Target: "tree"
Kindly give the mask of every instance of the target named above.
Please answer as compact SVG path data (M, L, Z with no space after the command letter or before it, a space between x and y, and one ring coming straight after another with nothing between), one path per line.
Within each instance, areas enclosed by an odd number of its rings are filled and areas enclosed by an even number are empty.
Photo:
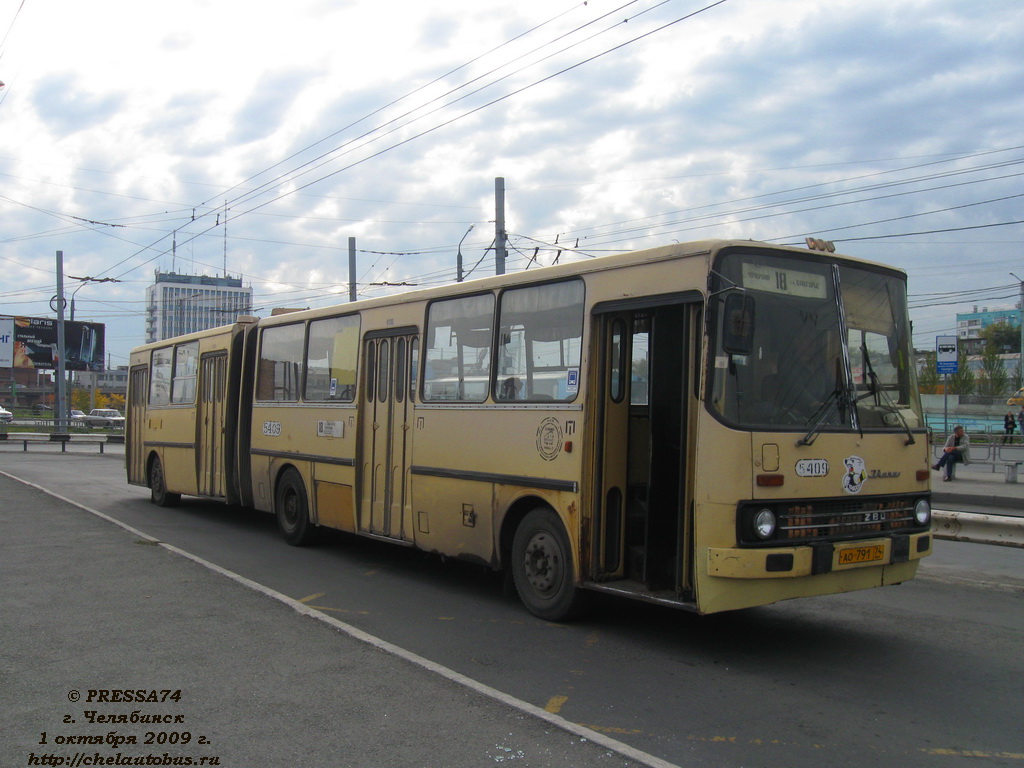
M984 350L993 349L998 353L1018 353L1020 349L1020 328L1004 320L990 325L980 331L979 338L984 339Z
M966 396L974 394L976 386L976 380L974 372L969 368L967 355L963 347L961 347L958 354L958 372L949 376L948 381L949 387L951 392L959 395Z
M995 397L1005 395L1008 387L1009 379L1007 372L999 353L994 345L988 344L982 357L982 369L978 381L978 394Z
M919 391L923 394L938 394L942 382L936 368L936 354L934 351L924 352L925 360L919 371L918 382Z

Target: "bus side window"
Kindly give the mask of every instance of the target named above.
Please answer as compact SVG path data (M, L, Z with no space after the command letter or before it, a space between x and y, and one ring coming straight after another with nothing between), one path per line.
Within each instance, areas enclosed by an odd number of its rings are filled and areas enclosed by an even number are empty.
M355 396L359 335L359 315L341 316L310 322L309 335L305 363L306 377L304 400L308 402L322 401L341 402L352 402Z
M265 328L261 335L260 357L258 367L256 392L258 400L281 401L297 401L304 360L303 350L304 325L301 323Z
M584 308L584 285L581 279L508 290L502 293L499 323L499 342L496 399L500 401L526 400L539 401L543 400L572 401L578 390Z
M494 295L489 293L432 303L428 309L428 314L424 354L425 360L423 399L427 402L484 402L490 387L491 361L491 345L494 317Z
M172 348L154 349L151 357L150 372L149 405L154 406L168 405L170 401L172 365Z

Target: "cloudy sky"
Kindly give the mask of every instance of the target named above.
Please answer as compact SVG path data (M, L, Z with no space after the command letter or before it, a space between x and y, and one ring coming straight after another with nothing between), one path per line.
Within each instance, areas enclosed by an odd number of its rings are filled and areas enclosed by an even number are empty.
M377 296L397 282L425 286L454 281L459 240L471 278L493 274L494 178L505 177L511 270L686 240L734 236L797 245L808 234L834 240L842 252L899 266L909 272L916 345L932 349L935 335L954 332L956 310L1013 306L1024 271L1024 4L1019 0L634 0L519 0L510 4L462 0L290 0L280 12L239 0L0 0L0 314L53 317L55 251L62 250L66 275L117 279L117 283L66 284L76 295L76 319L107 323L109 363L124 366L130 348L143 340L144 290L158 270L236 276L253 286L257 315L275 306L320 306L348 299L347 238L357 238L359 295Z

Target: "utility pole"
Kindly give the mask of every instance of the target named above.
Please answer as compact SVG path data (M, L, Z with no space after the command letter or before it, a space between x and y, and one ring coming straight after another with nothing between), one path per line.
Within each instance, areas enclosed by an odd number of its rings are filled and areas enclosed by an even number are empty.
M505 275L506 246L505 217L505 193L503 177L495 177L495 207L496 211L495 228L495 275Z
M356 241L355 237L349 237L348 241L349 257L349 301L354 303L357 299L356 272Z
M1019 307L1020 315L1019 319L1020 341L1020 351L1018 365L1018 380L1019 386L1024 386L1024 279L1011 272L1009 273L1020 282L1020 294Z
M63 252L58 250L56 254L56 308L58 320L57 333L58 337L57 344L57 381L55 411L55 427L59 432L66 423L66 413L65 348L64 302L63 277Z

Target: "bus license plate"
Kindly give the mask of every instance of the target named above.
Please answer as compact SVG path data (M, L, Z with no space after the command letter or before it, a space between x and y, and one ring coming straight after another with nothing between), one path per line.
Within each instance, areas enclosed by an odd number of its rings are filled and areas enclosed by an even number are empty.
M879 561L884 558L885 546L881 544L875 545L851 548L845 549L840 551L838 561L839 565L851 565Z

